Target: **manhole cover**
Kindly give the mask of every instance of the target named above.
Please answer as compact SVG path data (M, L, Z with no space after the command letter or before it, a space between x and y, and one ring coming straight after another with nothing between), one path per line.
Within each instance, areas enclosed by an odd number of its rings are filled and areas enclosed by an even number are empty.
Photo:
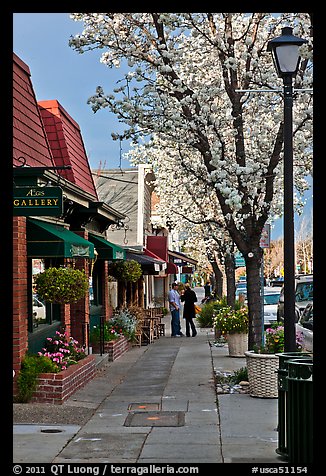
M141 427L151 426L172 427L184 426L185 422L185 413L181 411L138 411L134 412L131 412L127 417L125 421L124 426Z
M144 411L153 410L159 410L160 408L160 404L158 403L132 403L128 405L128 410L134 410L139 411L146 410Z
M44 433L60 433L63 431L60 429L41 429L41 432Z

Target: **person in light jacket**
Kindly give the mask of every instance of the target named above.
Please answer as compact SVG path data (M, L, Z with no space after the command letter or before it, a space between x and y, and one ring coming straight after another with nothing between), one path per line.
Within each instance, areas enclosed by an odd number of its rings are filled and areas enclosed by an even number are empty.
M195 337L197 334L196 328L193 320L196 316L195 309L195 302L197 302L197 296L194 290L191 289L189 283L186 283L184 292L180 296L181 301L184 302L183 318L185 319L186 325L186 336L190 338L190 327L192 332L192 337Z
M168 296L169 306L171 314L171 337L182 337L183 333L181 332L180 317L180 308L181 306L180 295L178 291L178 283L172 283L172 289L169 291Z

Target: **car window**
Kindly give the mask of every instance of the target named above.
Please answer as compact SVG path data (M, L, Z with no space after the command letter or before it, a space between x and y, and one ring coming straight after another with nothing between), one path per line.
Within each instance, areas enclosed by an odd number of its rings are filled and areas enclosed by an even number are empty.
M274 294L264 295L264 304L270 305L273 304L278 304L279 298L280 295L277 293L272 293Z
M299 302L311 300L313 299L313 282L301 282L297 284L296 291L296 301Z
M300 319L300 323L305 327L306 327L312 330L313 326L313 306L307 306L302 314Z

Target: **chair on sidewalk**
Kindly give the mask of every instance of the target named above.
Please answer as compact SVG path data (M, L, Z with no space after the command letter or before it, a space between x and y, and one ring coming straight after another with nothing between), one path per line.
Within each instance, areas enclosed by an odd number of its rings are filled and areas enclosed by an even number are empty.
M143 342L147 344L151 344L154 340L154 320L149 317L144 317L142 324L142 334Z

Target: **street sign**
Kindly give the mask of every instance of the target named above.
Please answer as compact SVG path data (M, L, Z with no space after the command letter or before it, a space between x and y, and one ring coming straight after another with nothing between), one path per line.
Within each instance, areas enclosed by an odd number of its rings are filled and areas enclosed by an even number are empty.
M240 267L244 267L245 265L245 260L243 256L240 252L238 252L234 254L235 260L235 266L236 268Z
M60 216L63 211L63 200L62 189L59 187L36 187L31 186L29 187L14 187L13 208L13 216Z
M264 226L261 234L260 245L261 248L270 248L270 235L271 225L269 224L265 224Z

